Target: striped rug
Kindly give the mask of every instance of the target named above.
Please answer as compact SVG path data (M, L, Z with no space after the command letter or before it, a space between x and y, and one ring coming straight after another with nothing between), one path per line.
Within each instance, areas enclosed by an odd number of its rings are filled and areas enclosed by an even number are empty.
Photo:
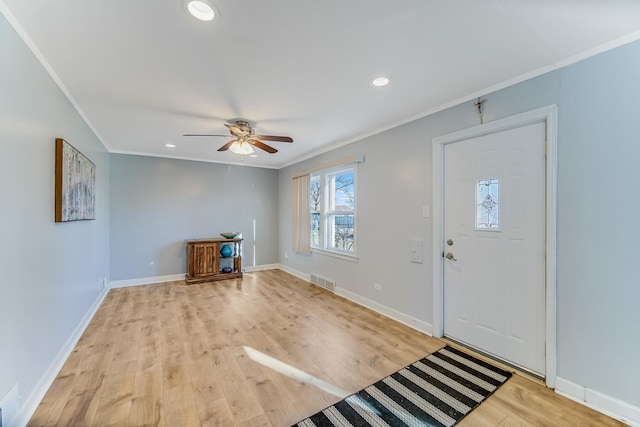
M341 427L380 426L388 427L405 426L417 427L432 426L453 426L489 396L511 376L510 372L504 371L449 346L447 346L362 390L296 424L300 427L326 427L337 426Z

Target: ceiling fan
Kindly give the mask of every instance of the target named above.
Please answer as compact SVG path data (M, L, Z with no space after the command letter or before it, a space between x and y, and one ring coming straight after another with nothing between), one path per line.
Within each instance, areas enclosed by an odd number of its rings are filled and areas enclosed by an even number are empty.
M205 134L185 134L182 136L205 136L228 137L230 136L234 138L218 149L218 151L225 151L229 150L237 154L246 155L254 152L253 147L261 149L272 154L277 152L278 150L266 144L261 140L292 143L293 139L286 136L260 135L256 135L253 128L250 125L248 121L242 120L235 120L235 124L224 124L229 130L231 135Z

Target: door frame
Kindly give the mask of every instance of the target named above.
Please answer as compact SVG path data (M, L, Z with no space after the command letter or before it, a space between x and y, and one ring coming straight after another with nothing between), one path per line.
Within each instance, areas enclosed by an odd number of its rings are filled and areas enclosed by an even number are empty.
M546 248L545 278L546 284L545 303L545 379L547 387L555 389L556 372L557 368L556 363L556 255L557 191L557 111L556 104L544 107L437 137L432 139L433 193L433 313L432 335L437 338L444 337L444 260L442 256L444 248L444 145L541 122L545 122L546 150L545 174L546 222Z

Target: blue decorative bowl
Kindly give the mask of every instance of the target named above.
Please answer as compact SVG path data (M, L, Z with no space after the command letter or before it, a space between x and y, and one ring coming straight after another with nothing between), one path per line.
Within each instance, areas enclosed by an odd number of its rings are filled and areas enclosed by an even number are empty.
M239 235L239 232L226 232L224 233L220 233L221 236L228 239L232 239Z

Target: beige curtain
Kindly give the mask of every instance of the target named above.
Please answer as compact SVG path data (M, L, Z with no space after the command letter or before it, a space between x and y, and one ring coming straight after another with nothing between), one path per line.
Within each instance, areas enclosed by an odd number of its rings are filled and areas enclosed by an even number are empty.
M293 177L293 186L292 205L293 209L292 222L293 250L298 253L307 254L311 254L310 237L311 226L309 193L310 181L310 174Z

